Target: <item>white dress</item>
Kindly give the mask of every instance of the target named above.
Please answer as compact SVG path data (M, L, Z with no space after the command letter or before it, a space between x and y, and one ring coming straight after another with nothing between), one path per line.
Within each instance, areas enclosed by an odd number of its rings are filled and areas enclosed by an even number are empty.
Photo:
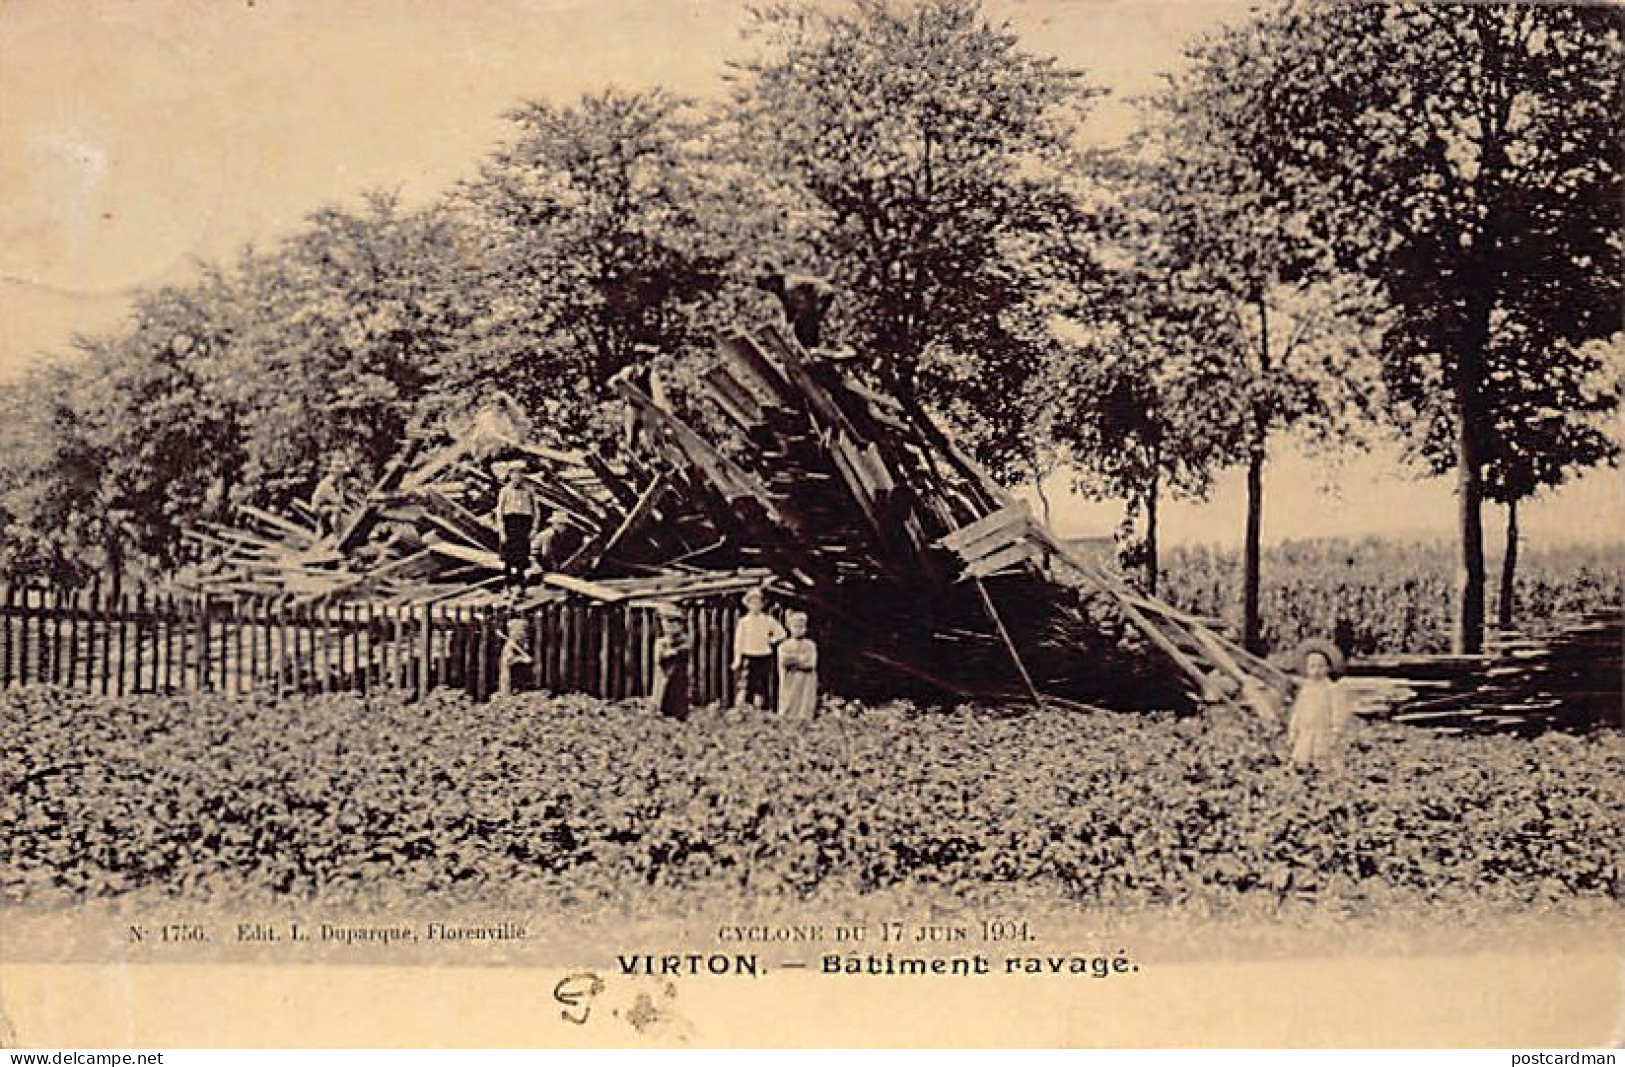
M1347 695L1341 685L1330 679L1303 681L1293 706L1288 726L1288 735L1293 763L1302 764L1322 764L1332 754L1337 739L1349 719Z

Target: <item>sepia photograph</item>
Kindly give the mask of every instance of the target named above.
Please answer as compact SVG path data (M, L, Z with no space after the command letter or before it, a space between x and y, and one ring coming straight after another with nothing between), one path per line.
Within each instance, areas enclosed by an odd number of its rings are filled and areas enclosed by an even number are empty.
M1625 434L1624 8L1606 4L1188 0L479 0L0 0L0 1044L9 1048L582 1047L1616 1048L1625 1043Z

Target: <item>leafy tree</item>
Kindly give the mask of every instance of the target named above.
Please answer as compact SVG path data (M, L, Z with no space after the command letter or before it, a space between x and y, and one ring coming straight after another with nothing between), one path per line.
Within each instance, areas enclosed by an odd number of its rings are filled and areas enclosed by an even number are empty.
M357 212L327 207L311 214L305 229L270 253L245 252L236 268L237 305L218 309L223 317L235 317L230 346L213 360L209 371L222 400L238 414L245 447L245 494L262 503L279 503L309 490L330 455L340 454L363 472L376 469L397 451L407 430L421 414L472 316L459 274L459 253L467 246L454 219L444 210L405 211L393 196L374 192Z
M509 114L519 133L487 159L478 179L457 193L478 247L475 284L483 311L472 324L467 345L448 368L451 383L484 380L506 388L556 432L572 435L586 428L611 376L654 350L675 353L709 344L703 309L725 282L726 253L711 222L724 209L717 201L705 119L687 100L658 91L588 95L567 108L533 101Z
M1059 348L1042 381L1044 431L1062 450L1075 475L1075 487L1094 498L1120 498L1129 501L1124 525L1130 531L1143 514L1146 529L1129 554L1144 572L1147 592L1156 593L1159 579L1158 518L1162 494L1199 499L1210 489L1212 472L1237 454L1236 421L1208 416L1210 399L1229 387L1228 369L1213 347L1195 341L1209 331L1196 329L1191 319L1212 310L1204 301L1181 301L1152 279L1125 269L1094 290L1080 317L1080 337L1074 344Z
M93 576L105 538L101 529L100 472L104 456L76 402L82 376L70 366L42 366L0 389L0 447L7 460L0 473L0 570L7 582L77 587Z
M1496 408L1521 394L1495 385L1497 373L1527 380L1565 380L1582 343L1618 330L1622 291L1621 189L1618 153L1621 131L1621 11L1609 6L1510 4L1303 4L1293 4L1250 24L1236 35L1255 96L1246 136L1281 147L1277 180L1265 193L1314 197L1319 227L1337 239L1339 258L1378 279L1398 313L1383 344L1384 374L1403 424L1415 427L1415 451L1436 460L1446 438L1457 481L1461 563L1453 645L1462 652L1481 648L1485 585L1481 511L1497 430L1515 417ZM1511 476L1505 491L1517 496L1519 477Z
M974 1L931 0L903 7L876 0L861 0L837 11L805 5L771 7L757 14L750 31L760 49L737 65L728 122L746 157L793 205L775 213L780 248L828 278L838 291L832 332L864 355L935 445L944 441L926 406L958 416L981 458L1001 470L1020 469L1032 456L1023 386L1038 370L1051 335L1032 305L1075 267L1064 240L1086 229L1071 184L1077 176L1071 135L1092 93L1078 76L1022 49L1010 29L990 23Z
M1162 332L1180 337L1176 347L1161 347L1186 366L1170 370L1169 377L1202 384L1179 399L1195 408L1164 418L1203 420L1245 466L1247 502L1242 595L1243 641L1249 649L1261 650L1259 599L1264 475L1271 439L1288 428L1316 441L1351 440L1373 397L1362 342L1379 309L1369 287L1339 271L1328 243L1311 225L1323 205L1313 199L1314 186L1297 186L1293 200L1275 194L1286 146L1271 130L1258 131L1252 118L1271 82L1268 60L1256 54L1249 27L1215 34L1186 49L1187 67L1149 102L1148 116L1125 174L1129 245L1140 269L1172 293L1161 301ZM1201 449L1191 460L1198 467L1224 455L1224 447Z
M1497 621L1503 629L1513 626L1519 544L1518 509L1520 502L1566 481L1573 472L1617 461L1621 448L1599 422L1619 407L1619 380L1607 381L1606 349L1592 344L1557 361L1529 351L1517 343L1526 336L1511 327L1499 330L1489 358L1492 368L1486 379L1486 405L1495 415L1487 437L1484 467L1485 496L1506 507L1505 549L1501 568ZM1440 450L1431 453L1441 465L1450 453Z

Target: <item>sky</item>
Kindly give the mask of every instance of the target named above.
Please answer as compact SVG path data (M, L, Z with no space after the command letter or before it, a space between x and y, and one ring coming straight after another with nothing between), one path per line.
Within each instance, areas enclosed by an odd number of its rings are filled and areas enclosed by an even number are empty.
M0 380L36 363L68 358L71 336L117 327L136 289L191 279L199 263L229 259L246 244L271 245L325 203L354 203L367 188L396 189L408 203L424 202L473 170L505 132L503 113L523 99L567 100L587 91L657 85L696 96L716 92L726 58L742 54L743 5L715 0L124 0L0 0ZM1248 4L1234 0L989 0L989 13L1009 20L1031 51L1053 55L1113 93L1089 118L1088 136L1105 143L1126 130L1132 113L1121 100L1154 88L1189 37L1245 15ZM1398 468L1392 448L1347 463L1334 479L1291 447L1278 448L1266 485L1265 540L1333 534L1448 535L1455 505L1446 480L1417 481ZM1608 471L1530 505L1521 518L1532 540L1594 540L1625 530L1625 483ZM1232 471L1206 505L1170 505L1163 518L1166 541L1238 541L1242 531L1240 473ZM1108 532L1119 509L1072 498L1063 475L1054 484L1056 526L1068 536Z

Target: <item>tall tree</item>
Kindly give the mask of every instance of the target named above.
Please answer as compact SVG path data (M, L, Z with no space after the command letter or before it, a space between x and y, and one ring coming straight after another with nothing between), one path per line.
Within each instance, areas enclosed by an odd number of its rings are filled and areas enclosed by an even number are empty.
M499 382L559 432L584 430L610 378L652 349L676 354L707 340L703 308L724 283L725 250L710 221L719 214L708 156L708 121L690 101L657 90L586 95L568 107L532 101L508 114L517 134L494 151L475 180L457 193L478 241L480 302L487 310L475 321L458 372L465 378Z
M1080 77L1022 49L1009 28L991 23L973 0L930 0L905 6L877 0L860 0L838 10L807 4L773 7L757 14L751 30L760 50L737 65L730 120L748 158L790 196L795 207L779 214L801 264L825 274L838 290L834 334L867 356L928 438L943 439L926 407L973 422L975 450L996 467L1019 469L1030 449L1019 437L1027 415L1021 386L1038 370L1047 337L1028 308L1070 266L1058 236L1077 238L1082 227L1069 181L1076 179L1074 128L1092 94Z
M1620 443L1609 435L1603 420L1618 409L1620 394L1617 367L1609 367L1602 345L1590 345L1557 361L1527 349L1531 336L1508 325L1498 332L1490 353L1491 370L1486 379L1486 405L1495 415L1486 440L1484 468L1485 496L1506 508L1505 542L1499 585L1497 622L1503 630L1515 622L1516 572L1520 543L1519 504L1546 488L1562 485L1574 472L1618 460ZM1433 451L1434 461L1443 467L1449 451Z
M1380 309L1371 288L1338 269L1328 242L1312 223L1325 208L1310 185L1298 185L1293 199L1276 194L1288 145L1272 130L1259 130L1251 117L1265 102L1273 77L1269 58L1257 52L1253 32L1246 27L1210 35L1186 49L1187 64L1149 103L1147 123L1137 140L1134 164L1126 169L1126 210L1132 227L1128 240L1141 269L1176 294L1164 306L1181 309L1163 328L1185 333L1183 347L1201 363L1219 357L1223 371L1207 368L1205 394L1192 398L1214 422L1232 421L1230 432L1246 474L1242 619L1244 645L1261 652L1260 585L1265 469L1273 437L1290 428L1319 439L1352 436L1373 397L1364 337Z
M1492 383L1499 347L1521 350L1514 374L1537 379L1559 375L1584 341L1618 330L1624 273L1619 156L1622 120L1621 9L1604 5L1302 3L1286 7L1249 24L1244 39L1248 59L1259 64L1257 105L1250 117L1248 135L1281 145L1281 192L1311 191L1320 207L1319 225L1336 237L1341 258L1380 281L1399 314L1384 340L1385 378L1406 420L1426 440L1435 439L1441 420L1449 426L1457 485L1461 559L1453 645L1462 652L1481 648L1485 601L1482 507L1501 394ZM1533 330L1539 344L1511 343L1506 333Z
M1126 268L1090 290L1091 297L1080 309L1076 343L1055 349L1055 357L1040 380L1042 429L1062 451L1078 490L1095 499L1114 498L1126 500L1125 528L1132 530L1143 515L1145 532L1131 545L1149 593L1156 593L1159 580L1159 516L1162 497L1201 498L1210 489L1214 470L1231 462L1238 453L1237 419L1212 417L1214 399L1230 390L1229 368L1219 349L1200 340L1214 330L1198 328L1192 320L1214 310L1206 300L1180 300L1164 284Z

